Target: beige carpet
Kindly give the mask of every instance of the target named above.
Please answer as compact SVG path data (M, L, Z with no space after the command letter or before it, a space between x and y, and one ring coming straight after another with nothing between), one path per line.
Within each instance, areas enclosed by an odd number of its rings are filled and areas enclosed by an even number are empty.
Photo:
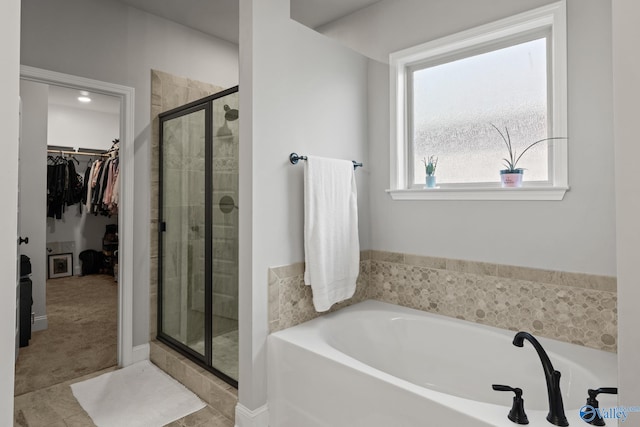
M117 301L118 287L112 276L100 275L91 275L81 277L75 276L67 278L51 279L47 281L47 306L48 330L33 332L29 345L21 348L16 366L15 389L16 396L53 385L116 365L117 361Z

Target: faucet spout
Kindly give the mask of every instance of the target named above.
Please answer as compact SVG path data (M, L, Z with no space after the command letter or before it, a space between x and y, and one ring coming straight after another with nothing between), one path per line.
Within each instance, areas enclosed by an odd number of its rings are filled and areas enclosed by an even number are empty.
M549 412L546 419L551 423L557 426L568 426L569 424L565 415L560 387L560 381L561 373L555 370L545 350L535 337L529 333L520 331L516 334L513 340L513 345L519 347L523 347L525 340L529 341L533 346L537 353L541 361L545 376L548 394L549 406Z

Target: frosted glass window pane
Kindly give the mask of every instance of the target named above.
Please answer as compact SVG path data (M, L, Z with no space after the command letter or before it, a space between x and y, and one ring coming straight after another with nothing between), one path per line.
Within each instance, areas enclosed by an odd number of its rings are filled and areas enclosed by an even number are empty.
M435 154L439 157L436 174L438 183L499 182L499 169L504 169L502 158L507 156L506 148L500 136L491 125L493 123L504 131L505 125L509 130L514 149L519 153L530 143L547 137L547 58L546 37L419 70L413 72L413 122L414 184L425 184L425 167L421 160ZM548 144L542 142L527 152L517 166L526 169L524 176L525 181L547 181L549 165Z

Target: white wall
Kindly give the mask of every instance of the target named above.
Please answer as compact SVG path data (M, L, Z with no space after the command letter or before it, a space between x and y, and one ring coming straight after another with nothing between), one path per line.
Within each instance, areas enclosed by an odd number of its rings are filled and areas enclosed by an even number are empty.
M613 0L613 48L615 160L616 182L618 302L618 319L619 323L618 336L619 380L620 404L627 406L640 403L640 364L640 333L638 329L640 322L640 312L637 305L640 300L640 288L638 278L638 249L640 245L640 200L637 187L638 180L634 172L640 153L638 142L638 100L640 96L640 55L637 48L637 40L640 40L640 28L637 21L640 16L640 4L635 0ZM640 425L640 414L632 414L626 423L633 420L635 426Z
M33 299L33 312L37 320L34 324L33 330L46 329L46 294L47 260L45 248L46 236L45 224L46 212L46 183L47 178L46 153L48 104L49 86L44 84L24 81L20 81L20 94L22 101L22 128L20 146L20 221L21 235L29 238L29 243L20 246L20 253L29 257L32 265Z
M611 22L611 0L568 0L569 179L571 188L562 202L432 201L392 201L384 191L389 185L389 81L387 64L371 60L369 71L369 120L371 179L371 207L372 249L376 249L557 270L615 276L615 230L612 109ZM506 0L432 0L385 0L322 28L323 32L380 61L386 60L390 52L485 23L550 2L545 0L510 1Z
M267 267L289 264L303 260L303 164L291 165L287 158L291 152L364 161L365 167L356 171L359 199L361 248L369 248L369 223L367 215L368 172L366 115L367 103L367 59L289 19L289 0L241 0L241 29L241 49L242 69L240 97L242 116L240 135L240 263L240 328L241 346L239 403L250 409L258 408L266 402L265 348L267 331Z
M113 140L120 137L119 114L114 114L96 111L92 111L55 104L50 104L48 112L48 145L101 150L106 150L110 148Z
M19 100L19 74L20 0L7 0L0 2L0 52L2 52L2 65L0 69L0 126L2 130L2 151L5 164L0 170L0 197L7 209L0 210L0 275L2 286L0 286L0 425L13 426L13 405L15 342L15 306L16 290L15 286L17 269L16 263L17 215L12 206L17 206L18 168Z
M135 174L134 193L135 229L133 258L134 272L134 318L133 345L140 345L148 342L149 302L149 215L150 193L149 185L150 124L150 76L152 68L226 87L238 84L238 55L237 46L114 1L86 0L55 0L44 2L33 0L23 0L21 58L22 64L127 86L135 88Z

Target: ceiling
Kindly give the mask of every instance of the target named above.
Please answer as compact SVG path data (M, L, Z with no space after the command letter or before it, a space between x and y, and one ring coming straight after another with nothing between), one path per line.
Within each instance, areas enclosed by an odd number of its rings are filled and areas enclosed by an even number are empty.
M231 42L238 44L239 22L239 0L119 0L122 2L136 8ZM291 0L291 17L297 21L313 29L375 3L381 0Z
M117 0L136 8L231 42L238 44L239 18L239 0ZM291 18L311 28L316 28L378 2L379 0L291 0ZM76 99L80 94L78 90L56 86L49 86L49 103L52 104L119 115L120 101L117 97L98 94L89 94L93 101L84 105Z
M80 95L80 90L59 86L49 85L49 105L57 105L90 111L94 111L111 114L119 114L120 108L120 99L114 96L92 93L88 95L92 101L88 103L82 103L77 99Z

